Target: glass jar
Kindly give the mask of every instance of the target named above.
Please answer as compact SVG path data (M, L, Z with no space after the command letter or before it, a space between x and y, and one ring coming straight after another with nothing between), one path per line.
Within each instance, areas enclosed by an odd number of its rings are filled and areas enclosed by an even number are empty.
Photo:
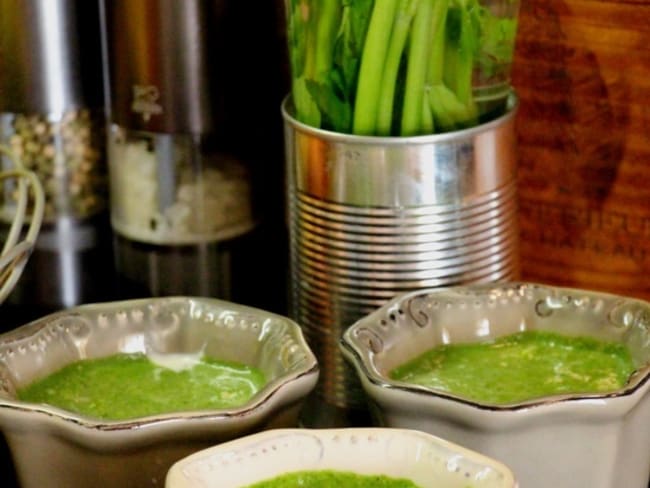
M152 244L181 245L225 240L242 234L253 228L250 175L247 167L234 158L211 149L208 143L199 136L126 130L114 124L110 132L109 157L111 181L111 219L114 229L123 236L136 241Z
M44 223L51 223L60 217L82 219L96 215L106 208L108 196L105 154L105 134L103 117L87 109L71 109L59 114L32 114L6 113L0 114L0 142L6 145L19 158L26 169L35 172L43 186L45 194ZM15 212L13 195L17 190L13 181L4 185L4 204L1 208L3 220L10 221ZM12 163L3 157L3 168L10 168Z

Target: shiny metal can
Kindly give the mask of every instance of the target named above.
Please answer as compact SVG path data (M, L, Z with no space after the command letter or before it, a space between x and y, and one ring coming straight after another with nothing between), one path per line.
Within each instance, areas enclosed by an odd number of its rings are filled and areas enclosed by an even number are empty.
M321 376L316 393L324 403L345 410L364 409L364 399L355 375L343 361L339 348L340 337L346 328L399 293L426 288L517 279L519 275L516 181L516 136L513 130L518 97L512 92L506 114L499 118L465 130L427 136L407 137L381 137L348 135L313 128L297 121L293 116L290 97L283 104L287 173L287 205L290 240L290 315L300 323L321 365Z

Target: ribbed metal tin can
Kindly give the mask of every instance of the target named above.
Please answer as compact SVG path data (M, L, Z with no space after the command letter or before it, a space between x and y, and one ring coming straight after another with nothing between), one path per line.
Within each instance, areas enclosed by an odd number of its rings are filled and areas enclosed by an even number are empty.
M339 350L339 339L346 328L399 293L425 288L516 279L519 274L516 184L516 143L514 127L517 99L513 92L506 114L498 119L461 131L418 137L376 137L348 135L312 128L293 119L290 98L283 104L287 173L287 204L290 239L290 315L300 323L321 365L321 377L316 392L320 401L339 409L364 409L365 402L355 374L344 361Z

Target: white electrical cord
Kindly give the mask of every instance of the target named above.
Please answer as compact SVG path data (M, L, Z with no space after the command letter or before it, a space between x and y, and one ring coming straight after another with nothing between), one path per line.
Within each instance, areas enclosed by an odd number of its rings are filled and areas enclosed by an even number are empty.
M0 155L4 155L13 163L14 169L0 171L0 184L9 179L17 179L17 199L14 214L7 238L0 253L0 304L4 301L13 289L21 274L35 244L43 220L44 204L44 193L38 177L32 172L24 169L20 160L6 146L0 145ZM32 215L24 239L20 240L23 228L27 218L27 206L30 196L33 200Z

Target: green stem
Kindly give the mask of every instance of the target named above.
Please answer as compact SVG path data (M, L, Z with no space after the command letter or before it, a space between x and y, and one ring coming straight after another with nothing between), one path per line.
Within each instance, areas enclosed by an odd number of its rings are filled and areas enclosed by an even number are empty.
M397 76L402 55L408 36L412 21L419 3L421 0L399 0L398 10L396 15L383 73L379 101L377 120L377 134L383 136L390 135L393 116L394 102Z
M312 78L315 72L317 47L316 40L316 28L317 10L315 4L308 0L308 11L307 17L305 20L305 27L304 31L306 40L305 53L304 70L303 74L308 78Z
M445 27L449 2L449 0L438 0L434 8L432 25L433 31L433 35L428 66L429 68L427 81L429 85L436 85L442 83L445 57L445 39L446 31Z
M445 131L453 129L453 121L451 116L446 112L446 108L439 100L440 87L443 82L443 77L445 66L446 22L449 5L449 0L438 0L434 7L434 11L432 17L432 28L433 32L432 37L426 84L427 88L426 103L434 120L434 126L438 129Z
M293 79L292 86L292 95L296 111L296 115L297 119L304 123L313 127L320 128L322 119L319 107L307 88L306 78L302 76Z
M477 2L463 0L454 0L448 14L453 24L453 38L447 39L445 50L444 82L453 91L461 102L467 104L472 101L472 76L475 50L479 34L475 29L471 19L470 11Z
M316 63L318 46L316 36L316 21L317 17L316 6L316 2L304 0L304 4L299 5L294 13L294 21L303 22L305 26L301 30L305 37L303 74L295 75L292 84L292 92L296 109L297 118L304 123L316 127L320 127L321 123L321 115L317 105L309 93L306 84L306 79L314 79L316 72ZM302 18L302 9L307 8L307 19Z
M477 111L472 92L472 80L474 57L478 36L471 18L471 10L476 3L472 0L442 0L438 5L442 9L434 35L427 82L429 102L436 126L444 130L453 130L471 125L476 122Z
M429 96L429 101L431 109L433 113L436 126L445 131L453 130L471 118L466 106L461 103L453 92L443 84L438 84L430 87Z
M435 124L433 114L430 105L429 100L428 91L425 91L422 107L422 119L421 128L423 134L433 134L435 131Z
M459 100L464 104L470 103L472 96L472 77L474 56L473 56L475 40L478 34L473 31L473 27L468 10L468 6L465 4L461 11L461 34L458 49L458 53L456 69L456 94Z
M433 10L433 4L438 0L423 0L418 6L413 23L408 55L406 81L401 129L401 136L417 135L421 130L421 123L425 81L427 70L427 62L429 51L431 24L431 18Z
M323 80L332 67L335 37L340 26L341 16L341 9L340 0L320 0L317 16L314 62L314 80Z
M376 0L374 6L364 46L358 80L353 121L353 133L363 135L372 135L376 132L377 109L383 70L395 12L397 5L396 0Z

